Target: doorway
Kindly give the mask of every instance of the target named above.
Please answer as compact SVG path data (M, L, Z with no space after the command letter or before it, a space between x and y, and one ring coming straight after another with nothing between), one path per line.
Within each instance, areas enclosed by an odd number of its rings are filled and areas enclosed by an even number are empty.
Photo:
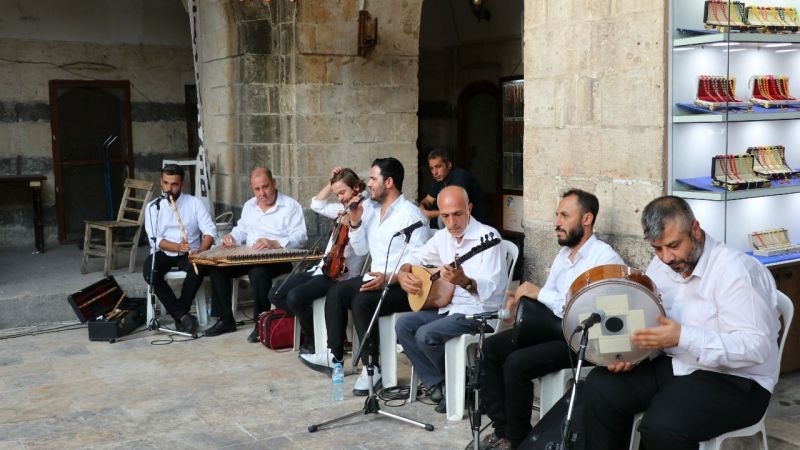
M130 85L128 81L51 80L49 84L53 162L59 243L82 242L84 231L84 220L109 220L115 218L122 192L124 179L135 176L131 132Z

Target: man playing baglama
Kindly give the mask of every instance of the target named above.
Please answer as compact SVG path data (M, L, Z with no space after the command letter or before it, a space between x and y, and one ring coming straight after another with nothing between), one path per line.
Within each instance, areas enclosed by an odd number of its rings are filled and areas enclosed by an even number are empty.
M254 197L244 203L240 220L230 233L222 238L222 247L232 247L238 245L246 245L254 250L267 249L297 249L307 240L307 232L302 208L297 201L277 191L275 181L269 169L258 167L251 172L250 182ZM253 343L258 342L257 334L257 319L260 313L271 309L268 297L274 277L291 271L291 263L279 263L244 266L210 267L210 273L214 295L213 300L214 311L219 314L219 319L212 327L205 331L205 336L215 336L237 330L231 306L232 279L248 274L254 306L253 316L256 321L256 325L246 340Z
M283 285L276 286L270 293L270 301L277 306L289 310L297 317L305 339L305 345L299 350L302 355L315 353L314 342L313 303L317 298L324 297L329 289L338 281L360 276L360 272L365 259L365 255L356 255L348 242L343 251L345 269L335 277L330 277L330 271L325 271L324 257L322 262L308 271L291 276ZM347 223L347 215L343 216L345 207L353 201L357 201L366 187L353 170L336 166L331 172L330 181L311 199L311 209L324 216ZM332 235L326 248L326 257L336 257L331 254L336 236ZM327 201L331 194L336 195L337 201ZM315 369L319 366L311 366Z
M666 314L655 327L634 331L631 340L638 347L664 351L634 366L628 362L595 369L589 375L586 382L584 419L586 434L593 449L612 449L627 448L634 414L645 411L639 428L643 449L698 449L698 443L727 432L754 424L764 415L777 380L779 324L775 283L768 270L758 261L715 240L701 228L687 202L679 197L668 196L655 199L645 207L641 220L644 237L656 253L646 272L658 288Z
M437 204L437 197L439 192L446 187L451 185L460 186L466 190L473 206L471 215L483 223L488 220L488 214L486 209L483 191L480 184L470 172L458 167L454 167L448 153L441 149L434 149L429 152L427 159L434 182L425 198L420 201L419 207L424 216L432 221L439 218L440 210Z
M376 364L373 386L377 386L382 378L378 365L379 350L377 325L373 329L370 339L365 341L364 336L380 297L384 282L398 264L408 262L411 256L428 238L429 229L426 222L415 205L406 199L402 192L404 173L403 165L396 158L377 158L372 164L368 185L371 192L373 214L366 214L363 204L348 212L350 220L350 242L356 254L372 256L370 271L362 278L354 278L337 284L328 291L325 308L329 353L320 355L303 355L304 359L327 367L332 366L334 361L342 361L344 356L344 344L349 310L351 309L358 336L365 348L361 355L364 368L353 389L354 395L367 395L369 387L366 365L370 359ZM388 291L379 314L384 315L410 310L407 296L395 280L391 280ZM420 226L411 233L408 248L400 261L404 236L394 237L395 233L420 221Z
M151 246L155 244L155 266L151 276L153 253L146 260L143 267L143 276L148 283L152 280L153 288L155 293L175 321L176 329L193 334L197 328L197 319L189 312L194 298L203 281L204 272L196 273L188 259L190 254L207 250L213 244L216 233L215 224L203 202L193 196L181 193L185 169L175 164L169 164L162 167L161 178L161 191L171 196L174 201L186 234L184 240L168 198L160 198L145 208L145 231L151 239ZM173 267L186 272L181 291L180 298L176 296L163 277Z
M481 448L509 449L517 447L531 430L531 414L533 398L533 379L570 366L571 352L562 332L562 320L568 291L575 278L587 270L604 264L623 264L622 258L607 244L601 241L594 235L593 228L599 209L598 199L592 194L578 189L571 189L564 193L558 205L554 222L557 239L562 248L553 262L545 284L541 287L529 282L524 282L508 300L507 307L514 312L523 297L533 300L529 305L527 326L521 331L519 342L512 343L513 329L498 333L485 340L484 348L482 394L487 415L493 420L494 431L479 444Z
M437 232L423 247L416 251L413 260L414 264L433 265L441 269L441 281L455 285L455 292L451 303L445 307L420 311L401 317L396 324L397 336L414 368L419 374L421 381L430 391L431 400L438 403L436 411L442 413L446 411L443 392L445 375L445 343L451 338L475 331L479 321L475 319L466 320L465 316L498 310L502 304L507 282L507 274L502 244L491 247L477 254L453 269L449 265L459 255L463 256L482 243L482 238L500 238L497 230L481 223L470 215L471 206L466 190L458 186L448 186L439 192L437 199L441 219L446 228ZM420 295L423 283L411 273L411 264L404 264L398 275L398 282L409 295Z

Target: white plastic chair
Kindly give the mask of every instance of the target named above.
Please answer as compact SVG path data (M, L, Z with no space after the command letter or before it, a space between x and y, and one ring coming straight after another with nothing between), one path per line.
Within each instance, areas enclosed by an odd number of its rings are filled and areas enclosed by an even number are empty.
M563 369L558 371L548 374L540 378L540 417L543 417L558 401L572 384L574 380L572 369ZM579 379L584 379L595 366L585 366L581 368Z
M207 291L210 287L208 278L206 277L203 282L195 297L196 312L199 325L204 326L208 324ZM184 280L186 277L186 272L177 270L173 270L166 273L164 277L165 280ZM146 307L147 315L147 323L150 323L154 314L152 307L152 303L150 298L148 298ZM158 304L161 309L162 313L164 313L164 306L159 302Z
M448 340L445 345L445 371L447 420L452 421L459 421L463 419L465 406L466 377L467 353L469 346L478 342L478 336L465 334ZM502 244L505 251L505 261L507 266L508 282L505 289L508 290L519 253L518 247L511 241L503 240ZM413 372L412 368L412 386L416 387ZM416 388L409 389L415 394ZM496 331L501 331L499 325Z
M766 410L764 416L756 423L750 426L728 432L707 441L699 443L699 450L719 450L724 440L731 438L752 436L760 432L762 437L762 442L764 450L768 449L767 435L765 426ZM794 307L791 300L784 294L778 290L777 294L778 308L780 315L783 320L783 331L780 338L778 358L776 372L776 380L780 373L780 364L785 344L794 313ZM639 448L640 440L640 434L638 431L638 427L643 417L644 413L637 413L634 418L629 450L635 450Z

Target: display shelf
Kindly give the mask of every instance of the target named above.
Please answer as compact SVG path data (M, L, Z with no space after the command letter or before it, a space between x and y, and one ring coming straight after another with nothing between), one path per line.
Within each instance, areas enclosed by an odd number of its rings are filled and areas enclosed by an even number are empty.
M728 34L719 32L687 37L678 37L673 40L673 48L695 46L726 42L763 44L772 43L800 43L800 34L771 34L744 32L735 32Z
M754 106L752 111L735 110L723 111L700 111L701 109L687 103L677 103L676 105L688 111L697 111L693 113L681 114L673 114L673 123L677 124L684 123L714 123L735 122L767 121L782 120L793 120L800 119L800 110L795 107L788 108L783 110L769 109L758 106Z
M800 193L800 178L794 178L786 180L773 181L773 185L767 188L748 189L729 191L717 186L711 185L711 177L695 177L697 178L677 179L674 191L674 195L688 199L709 200L715 201L734 200Z
M780 255L772 256L760 256L754 255L752 251L745 252L766 266L770 266L774 265L785 264L791 262L800 261L800 253L792 253Z

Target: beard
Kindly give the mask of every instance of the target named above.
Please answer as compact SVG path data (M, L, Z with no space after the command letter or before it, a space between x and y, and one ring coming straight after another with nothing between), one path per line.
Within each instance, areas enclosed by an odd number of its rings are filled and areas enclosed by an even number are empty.
M582 227L579 226L569 230L558 227L557 226L556 231L563 230L566 234L563 239L559 238L558 243L560 246L573 247L577 245L583 238L585 233Z
M696 266L703 252L703 244L700 240L696 240L691 234L689 238L692 246L690 254L685 259L674 261L668 266L677 273L682 274L691 274Z

